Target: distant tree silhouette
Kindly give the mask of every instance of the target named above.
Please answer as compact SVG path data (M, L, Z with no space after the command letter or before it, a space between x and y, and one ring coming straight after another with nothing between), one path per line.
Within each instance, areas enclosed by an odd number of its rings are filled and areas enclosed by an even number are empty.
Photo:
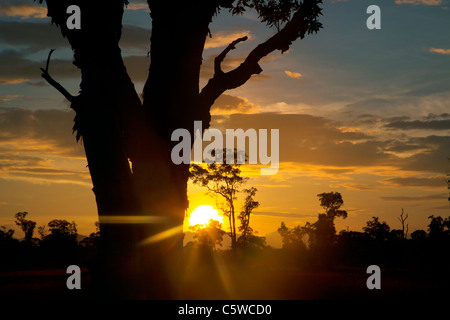
M323 208L325 212L318 215L317 221L313 223L307 222L304 227L298 226L292 229L287 228L283 221L278 231L282 238L283 248L295 248L295 250L306 250L305 240L309 242L309 249L314 263L321 266L325 266L330 264L333 258L333 249L336 244L336 232L334 220L337 217L347 218L347 211L341 209L344 203L342 196L339 192L331 192L318 194L320 204Z
M313 247L318 247L323 248L331 246L334 244L336 233L336 231L333 218L325 214L318 214L318 220L311 225L310 238L310 245Z
M388 239L390 232L390 228L386 222L385 221L381 222L379 221L379 217L373 217L372 220L368 221L365 227L363 227L364 232L370 236L372 238L378 240L384 240Z
M18 254L19 254L18 249L23 246L19 246L19 241L13 237L15 230L1 226L0 229L0 271L2 271L8 267L8 265L12 264L15 262L12 260L16 259Z
M334 220L334 218L339 217L341 217L345 219L347 216L347 212L344 210L340 210L341 207L344 203L342 196L339 192L330 192L328 193L322 193L317 195L319 198L320 204L325 210L325 212L326 216Z
M259 207L259 202L254 200L257 190L254 186L252 188L243 190L247 195L245 201L244 206L238 217L241 223L238 229L241 235L238 239L242 246L246 246L250 237L254 236L254 230L250 226L250 220L251 214L253 210ZM257 239L252 239L255 240Z
M122 21L126 0L45 0L49 16L70 44L74 53L74 65L81 70L80 95L74 96L50 76L49 68L50 54L46 68L42 68L42 77L68 100L76 114L74 128L78 139L82 139L92 180L102 233L103 270L98 276L103 278L104 294L126 297L171 297L176 291L182 248L182 234L173 232L173 236L150 246L138 245L153 236L178 229L183 223L184 213L188 206L187 191L189 164L175 165L171 160L171 150L176 143L171 140L172 131L179 128L187 129L194 137L193 124L195 120L203 121L203 130L210 126L210 108L221 94L244 84L253 76L263 72L259 62L262 58L275 51L287 52L294 41L319 31L322 26L318 19L322 12L320 0L287 1L243 0L199 0L179 2L148 0L152 27L149 74L142 93L142 102L126 70L119 45L122 33ZM249 9L255 10L260 20L278 31L273 36L254 48L238 67L228 72L222 70L221 65L228 54L238 43L246 41L248 37L237 38L216 57L213 78L200 90L200 72L206 38L212 36L209 25L221 11L226 10L235 16ZM130 216L130 222L135 215L160 216L168 217L163 224L106 223L110 216ZM81 8L81 29L70 30L66 25L68 7L75 4Z
M31 243L34 232L34 230L36 226L36 222L29 220L25 219L28 214L28 212L19 212L15 214L16 222L15 220L16 225L20 227L24 233L25 235L25 240L27 243Z
M375 257L372 251L369 244L371 239L367 234L362 232L342 230L337 237L337 242L336 249L339 259L339 263L343 265L361 265L366 267L369 262Z
M251 251L258 250L262 249L266 247L266 237L256 236L258 235L252 234L247 234L246 238L242 237L243 236L239 237L237 241L237 245L245 250L246 252ZM244 241L245 238L245 243Z
M428 226L428 234L430 238L440 238L445 236L450 235L450 217L449 217L445 219L440 216L435 217L434 215L430 216L429 215L430 222Z
M405 223L408 218L408 214L404 215L404 211L402 207L402 212L399 218L398 218L401 223L402 227L402 231L403 237L404 238L406 239L408 235L408 231L409 227L407 223L405 227Z
M40 237L41 240L43 240L48 233L48 230L46 225L43 225L38 227L38 233Z
M285 223L281 221L281 226L277 230L280 235L282 239L282 245L284 249L295 250L305 250L306 248L305 241L305 237L309 235L311 226L308 222L305 227L297 226L291 229L287 227Z
M10 241L13 237L15 231L12 229L7 229L6 227L2 226L0 228L0 242Z
M422 239L422 240L427 238L427 234L425 230L415 230L415 231L411 233L411 239L419 240Z
M235 161L234 165L225 163L221 164L215 162L201 166L195 164L191 166L191 178L194 184L198 185L207 189L207 193L209 194L218 196L224 200L225 202L224 214L229 218L230 230L230 235L233 250L236 249L237 236L236 219L236 207L237 193L241 192L241 187L247 182L248 178L241 176L240 164ZM225 158L227 150L224 150L224 158ZM253 203L249 203L249 205L256 205ZM237 153L235 153L235 157L237 157Z
M389 239L405 239L405 235L403 231L404 230L398 230L394 229L390 231L389 235Z
M87 247L98 247L99 245L100 240L101 236L99 222L95 222L96 231L91 233L89 236L80 241L80 245Z
M53 219L48 224L48 228L49 232L45 237L43 241L50 244L60 246L67 246L65 245L73 246L78 243L77 239L78 235L76 224L75 222L69 222L65 220Z
M342 196L339 192L330 192L318 194L321 207L325 210L325 213L319 214L318 219L315 223L311 224L309 232L309 241L311 249L314 254L314 260L320 265L324 266L330 264L333 257L333 248L336 243L336 231L334 221L335 218L339 217L346 218L348 214L347 211L341 209L344 203Z

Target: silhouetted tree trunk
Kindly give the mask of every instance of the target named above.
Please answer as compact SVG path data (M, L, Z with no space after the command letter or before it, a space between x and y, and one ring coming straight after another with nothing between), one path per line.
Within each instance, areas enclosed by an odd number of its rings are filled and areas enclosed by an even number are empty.
M205 40L209 33L208 27L218 7L231 7L233 1L206 0L186 1L160 1L148 0L152 20L151 61L148 78L144 88L142 104L124 65L119 46L125 0L46 0L49 15L69 41L74 51L74 63L82 72L81 90L79 96L72 96L50 76L48 68L42 69L44 78L67 98L76 114L74 129L84 145L98 210L102 240L102 260L93 278L96 287L103 289L98 293L112 297L139 298L177 298L178 277L181 273L182 227L185 210L188 206L187 187L190 165L174 165L170 158L172 146L171 135L175 129L184 128L193 133L194 120L202 120L204 129L209 127L211 106L223 92L244 84L252 75L262 72L258 60L275 50L286 51L295 39L304 37L306 33L317 32L321 25L316 20L321 11L316 5L321 1L309 0L294 13L290 22L272 38L255 48L239 67L227 73L222 72L220 65L230 50L246 37L232 42L216 60L215 74L204 89L199 90L199 77ZM82 11L81 30L68 30L66 26L66 10L69 5L78 5Z

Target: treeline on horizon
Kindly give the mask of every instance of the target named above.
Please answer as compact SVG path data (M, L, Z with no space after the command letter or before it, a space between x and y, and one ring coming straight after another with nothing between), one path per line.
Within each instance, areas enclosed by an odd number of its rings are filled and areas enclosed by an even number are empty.
M250 265L272 262L280 266L329 269L336 267L366 267L372 264L393 268L405 268L409 270L427 270L431 268L446 269L450 267L449 251L450 247L450 217L430 216L427 230L416 230L408 235L407 215L401 214L398 219L402 224L402 229L391 229L387 223L375 217L368 221L362 232L343 230L336 234L334 220L339 217L345 218L348 213L340 208L343 203L340 193L331 192L318 195L325 212L318 215L317 222L289 228L282 222L278 230L282 240L282 248L274 248L267 245L265 237L256 236L256 231L240 235L235 246L228 249L221 248L224 235L231 235L221 229L221 225L216 221L211 221L207 227L193 227L194 238L184 246L186 257L200 252L203 257L221 254L232 260ZM98 256L101 237L98 223L96 223L97 230L87 237L79 236L75 222L55 219L36 229L39 237L35 237L36 222L27 219L28 212L15 213L15 224L21 228L26 236L21 240L14 238L14 230L0 227L0 252L1 258L0 271L6 271L53 268L64 268L73 264L89 268L94 264Z
M24 232L24 238L20 240L14 237L15 230L1 226L0 229L0 254L2 258L0 261L0 271L28 270L33 269L60 268L66 268L70 265L76 264L80 266L89 267L94 262L98 255L98 251L101 237L98 222L95 223L96 231L92 233L87 237L78 234L77 225L75 221L69 222L67 220L55 219L51 220L47 225L40 226L36 229L39 237L35 237L36 226L36 222L28 219L27 220L28 212L20 212L15 214L15 224Z
M402 210L398 218L401 224L402 229L393 229L384 221L380 221L379 217L372 217L363 228L362 232L343 230L337 233L335 226L335 218L347 218L347 212L341 208L344 202L340 193L336 192L330 192L317 195L324 212L319 214L315 222L290 228L283 222L277 230L282 240L282 247L278 249L266 245L266 238L257 236L255 231L242 235L237 239L236 247L228 250L218 250L222 246L223 236L228 233L220 229L220 225L216 221L212 221L206 228L195 228L194 240L186 244L185 249L189 250L200 249L204 252L230 252L230 256L252 263L252 259L266 264L274 263L288 267L296 267L330 269L337 267L366 267L372 264L392 268L405 268L411 270L421 271L433 268L444 270L450 268L450 216L446 218L432 215L428 217L429 223L426 230L419 229L409 233L408 215Z

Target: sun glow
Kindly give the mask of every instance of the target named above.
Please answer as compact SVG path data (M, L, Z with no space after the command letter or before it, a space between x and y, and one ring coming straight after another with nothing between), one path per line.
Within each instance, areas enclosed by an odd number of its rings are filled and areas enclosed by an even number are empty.
M202 227L206 227L211 219L217 221L222 224L224 217L220 215L216 209L210 205L202 205L195 208L190 215L189 219L188 220L190 226L200 225Z

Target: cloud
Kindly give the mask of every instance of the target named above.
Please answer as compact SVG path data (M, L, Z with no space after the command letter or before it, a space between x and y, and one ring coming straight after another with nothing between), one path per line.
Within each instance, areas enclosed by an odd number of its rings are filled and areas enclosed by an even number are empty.
M431 48L430 47L429 52L441 54L448 55L450 55L450 49L436 48Z
M348 190L366 191L373 190L376 188L372 185L366 184L348 183L343 183L338 185L341 186Z
M15 21L0 21L0 42L7 45L25 47L27 53L33 53L44 50L63 48L70 48L68 41L62 36L58 27L49 23L23 21L19 22ZM151 30L128 24L124 24L122 30L122 36L120 42L121 49L138 49L146 53L149 51L150 43Z
M147 3L144 2L134 1L133 2L128 4L126 7L127 11L128 10L134 11L141 10L149 11L149 7Z
M433 6L437 6L443 4L443 1L441 0L395 0L395 3L399 5L403 4L422 5Z
M386 128L391 129L414 130L412 129L435 130L450 130L450 119L446 120L439 120L423 121L419 120L411 121L395 121L385 125Z
M122 34L120 41L120 45L122 49L138 49L142 51L146 54L150 49L150 45L151 29L144 28L133 25L126 24L123 25Z
M70 46L66 39L63 38L58 28L54 25L48 23L5 21L0 21L0 43L14 48L14 50L7 49L0 52L0 64L2 67L0 74L0 84L13 84L28 83L34 85L42 85L40 68L45 66L45 60L39 61L29 59L27 55L52 48L56 48L57 50L53 56L50 67L51 75L56 79L80 78L80 71L72 64L72 54L66 60L57 58L61 51L59 49L68 49ZM150 46L151 30L131 25L124 24L122 31L122 36L120 42L122 50L134 50L132 54L124 55L124 61L133 80L144 82L147 78L150 60L147 56ZM141 55L135 53L143 52ZM32 81L39 80L40 82Z
M36 4L32 4L19 2L19 3L10 4L6 3L0 3L0 16L13 17L19 17L22 19L37 18L41 19L47 17L47 10L45 7L41 7Z
M213 77L214 73L214 60L216 56L214 55L210 55L202 62L200 77L204 79L209 79ZM227 56L227 58L222 62L221 67L222 65L222 70L225 72L229 71L235 68L245 60L245 56L241 55L237 56Z
M421 177L417 177L413 176L414 177L396 177L383 180L382 182L388 184L400 187L423 187L444 188L447 186L446 181L444 176Z
M209 37L207 38L204 49L210 49L223 47L228 45L235 40L246 36L250 39L252 39L252 35L251 35L250 31L246 30L242 31L219 31L213 34L211 38Z
M0 153L0 179L25 181L32 183L66 183L84 185L91 185L91 183L82 145L77 143L72 131L74 113L70 111L58 110L33 110L13 108L0 108Z
M293 218L303 218L308 217L308 215L296 213L278 212L257 211L255 211L251 213L256 216L269 216L274 217Z
M11 101L13 100L22 97L19 95L11 95L1 96L0 94L0 102Z
M448 194L442 193L440 194L423 195L419 196L383 196L379 198L386 201L418 201L439 200L447 200L448 198Z
M400 165L401 169L421 172L434 172L440 174L447 172L450 155L450 136L442 136L430 135L432 136L420 137L412 137L408 139L408 143L423 145L427 147L427 150L423 152L417 153L412 156L402 160Z
M241 128L245 130L249 128L260 129L267 129L270 135L270 129L279 129L280 135L280 161L339 167L358 166L367 166L386 163L391 156L381 151L386 143L381 141L377 141L362 132L342 132L331 121L324 118L301 114L259 113L255 114L234 114L227 116L213 116L213 127L224 130Z
M287 70L283 72L289 77L296 80L301 80L302 76L302 74L295 72L287 71Z
M16 84L25 82L31 80L42 80L40 68L45 66L46 60L38 61L27 59L23 51L11 50L7 50L0 52L0 65L2 65L2 71L0 75L0 84ZM52 59L50 67L51 75L57 79L78 78L80 77L80 71L73 65L71 61L58 59Z
M56 156L81 158L84 157L84 153L80 145L76 143L76 140L72 132L74 112L70 110L34 110L14 108L0 108L0 126L2 129L0 132L0 147L3 147L3 152L9 151L13 153L28 152L35 154L43 152Z
M389 152L391 152L399 154L410 154L410 155L414 154L418 152L429 151L431 150L429 146L417 144L413 144L411 143L394 140L387 146L385 150Z
M258 112L259 108L258 106L248 101L248 99L240 97L227 94L222 94L215 102L211 109L211 115L227 115L235 113L254 113Z
M24 78L11 78L0 76L0 85L13 85L23 83L28 81L30 79Z
M395 133L387 132L383 125L376 124L363 128L350 121L345 126L353 130L343 130L342 122L337 122L326 118L304 114L259 113L236 113L228 115L213 115L211 126L220 130L231 129L267 129L270 136L270 129L279 129L279 145L280 161L284 163L294 163L300 166L296 170L307 172L321 176L347 176L353 173L368 173L386 178L393 177L409 177L413 172L417 175L434 176L447 173L450 154L450 136L408 136L405 132ZM369 183L347 184L346 188L361 189L373 185L374 181ZM382 124L392 120L379 119ZM393 179L390 184L402 182Z
M33 183L66 183L90 186L92 185L90 177L88 170L82 171L60 170L62 169L46 168L37 167L27 168L17 168L13 167L8 170L7 175L3 174L1 178L8 178L18 180L27 181Z
M64 39L59 30L56 26L49 23L22 21L0 21L0 42L3 44L18 47L27 48L26 53L34 53L43 50L50 50L50 48L58 49L59 48L70 48L67 39Z
M68 45L60 34L57 28L40 23L20 22L22 23L0 21L0 42L8 45L15 46L15 50L7 49L0 52L0 64L2 69L0 73L0 84L18 84L27 82L36 85L36 81L42 81L40 68L45 66L46 58L40 61L32 60L27 57L27 54L50 48L61 48L68 47ZM149 30L132 26L124 26L121 44L122 48L133 49L137 49L144 53L141 55L129 55L124 57L124 62L128 69L130 75L133 80L144 82L148 74L148 68L150 61L147 55L151 31ZM51 61L50 68L51 75L56 79L80 79L81 75L79 69L74 66L71 60L57 59L59 51L56 51Z

